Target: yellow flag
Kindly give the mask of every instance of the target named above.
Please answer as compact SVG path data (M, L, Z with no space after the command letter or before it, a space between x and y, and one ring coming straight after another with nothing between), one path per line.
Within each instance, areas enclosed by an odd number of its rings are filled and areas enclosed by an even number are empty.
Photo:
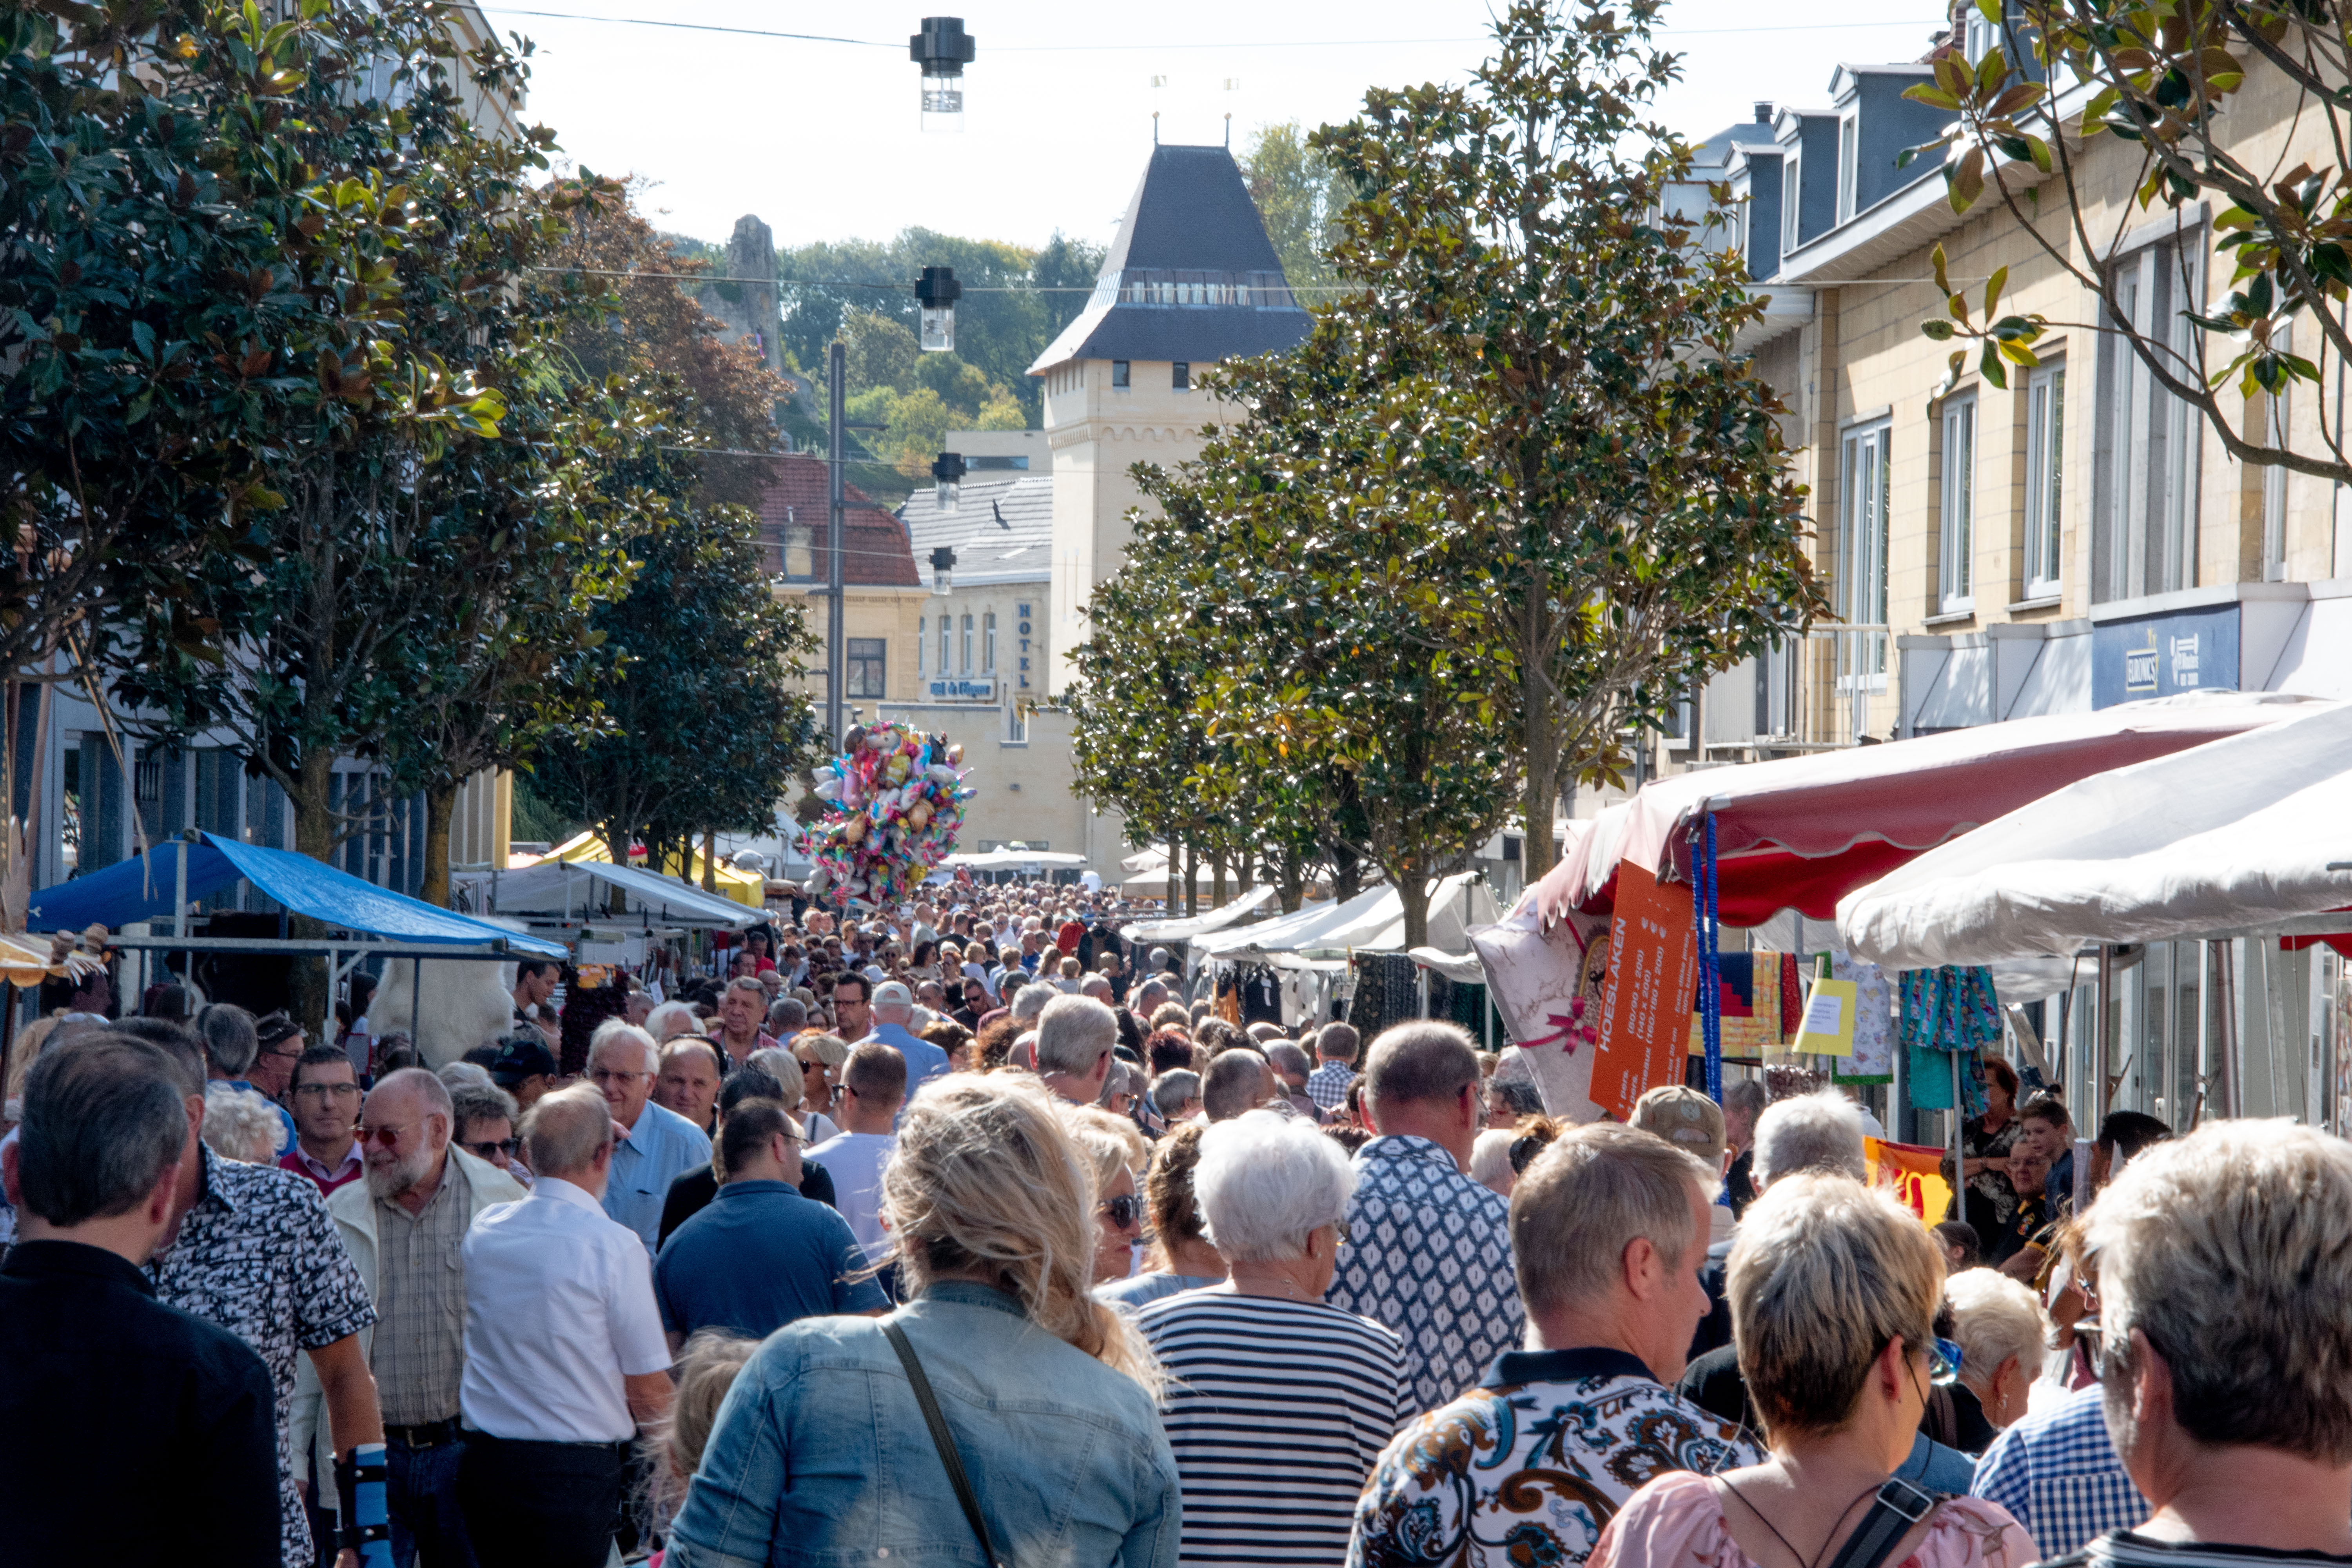
M1903 1205L1919 1217L1923 1226L1931 1226L1945 1219L1952 1196L1952 1187L1941 1171L1946 1151L1938 1147L1906 1144L1864 1137L1865 1159L1870 1184L1889 1187Z

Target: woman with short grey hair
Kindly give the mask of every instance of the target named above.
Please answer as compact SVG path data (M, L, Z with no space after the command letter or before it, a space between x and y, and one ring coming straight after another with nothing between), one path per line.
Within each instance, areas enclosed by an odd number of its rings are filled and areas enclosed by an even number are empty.
M1354 1506L1375 1458L1413 1413L1399 1335L1381 1324L1326 1304L1356 1175L1343 1151L1309 1123L1258 1110L1205 1128L1192 1184L1209 1239L1231 1267L1229 1281L1169 1297L1143 1308L1136 1320L1167 1373L1162 1413L1182 1487L1182 1554L1187 1561L1281 1563L1339 1561L1347 1552Z

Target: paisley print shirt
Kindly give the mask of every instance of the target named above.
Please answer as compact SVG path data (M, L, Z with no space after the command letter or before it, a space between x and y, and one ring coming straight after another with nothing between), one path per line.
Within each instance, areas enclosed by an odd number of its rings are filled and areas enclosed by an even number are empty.
M1356 1509L1349 1568L1559 1568L1584 1563L1609 1521L1633 1493L1657 1475L1684 1470L1710 1474L1762 1462L1761 1450L1738 1428L1679 1398L1633 1355L1611 1348L1504 1353L1483 1384L1408 1426L1384 1451Z
M1493 1358L1522 1342L1525 1319L1515 1276L1507 1201L1462 1173L1453 1155L1431 1140L1405 1134L1374 1138L1359 1150L1354 1162L1359 1179L1346 1211L1351 1243L1341 1248L1327 1303L1388 1326L1403 1340L1411 1411L1432 1411L1474 1386Z

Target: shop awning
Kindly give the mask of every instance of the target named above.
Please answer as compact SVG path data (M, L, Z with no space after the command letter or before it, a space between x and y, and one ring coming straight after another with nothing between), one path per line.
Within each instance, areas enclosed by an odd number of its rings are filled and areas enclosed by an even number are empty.
M1837 910L1841 939L1853 954L1891 970L1980 963L2042 954L2072 955L2086 942L2148 942L2273 931L2311 925L2340 931L2352 899L2352 708L2340 708L2075 782L1937 848L1843 899Z
M1277 889L1269 884L1261 884L1227 904L1209 913L1188 919L1170 919L1139 922L1128 925L1119 932L1125 940L1149 942L1185 941L1232 926L1275 900Z
M111 928L172 915L177 882L176 856L186 856L186 896L194 901L245 879L287 910L341 930L407 943L477 947L502 942L518 953L563 958L570 951L560 942L531 937L375 886L303 855L199 833L194 842L176 840L155 846L146 854L37 892L30 900L27 924L37 930L79 930L94 922Z
M1404 950L1402 902L1395 889L1385 885L1369 889L1345 902L1318 904L1286 916L1197 938L1191 944L1199 957L1253 957L1279 952L1400 952ZM1428 942L1454 951L1467 946L1467 929L1496 919L1492 895L1474 873L1460 873L1431 883Z
M1891 742L1693 773L1650 783L1632 800L1609 809L1532 893L1547 923L1571 909L1596 914L1611 909L1618 865L1630 860L1669 880L1688 880L1694 829L1709 814L1716 822L1721 919L1730 926L1752 926L1790 907L1813 919L1832 919L1838 900L1937 846L2080 779L2336 707L2320 700L2279 694L2212 692L2126 704L2097 711L2033 717Z
M495 886L496 914L600 922L611 920L604 888L618 888L625 894L627 913L653 925L734 930L744 929L770 919L766 912L650 871L598 861L557 862L550 860L519 872L503 872Z
M1065 868L1082 867L1087 863L1087 858L1080 853L1007 848L988 851L950 854L942 862L946 867L979 870Z

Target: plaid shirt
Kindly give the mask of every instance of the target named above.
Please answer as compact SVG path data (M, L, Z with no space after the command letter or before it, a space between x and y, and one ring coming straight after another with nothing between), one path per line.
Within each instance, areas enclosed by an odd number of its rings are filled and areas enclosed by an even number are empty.
M377 1311L380 1317L372 1338L371 1357L383 1421L392 1425L417 1426L458 1415L466 1303L461 1246L471 1218L469 1181L458 1162L447 1160L441 1181L421 1213L413 1215L396 1201L375 1200Z
M1356 1076L1352 1064L1339 1061L1325 1061L1307 1077L1307 1092L1315 1104L1324 1112L1331 1111L1344 1103L1347 1089Z
M2028 1531L2047 1560L2075 1552L2096 1537L2141 1523L2152 1511L2121 1465L2105 1422L2101 1389L2095 1385L2074 1394L2061 1407L2024 1417L2000 1436L1979 1463L1971 1494L2000 1505Z

